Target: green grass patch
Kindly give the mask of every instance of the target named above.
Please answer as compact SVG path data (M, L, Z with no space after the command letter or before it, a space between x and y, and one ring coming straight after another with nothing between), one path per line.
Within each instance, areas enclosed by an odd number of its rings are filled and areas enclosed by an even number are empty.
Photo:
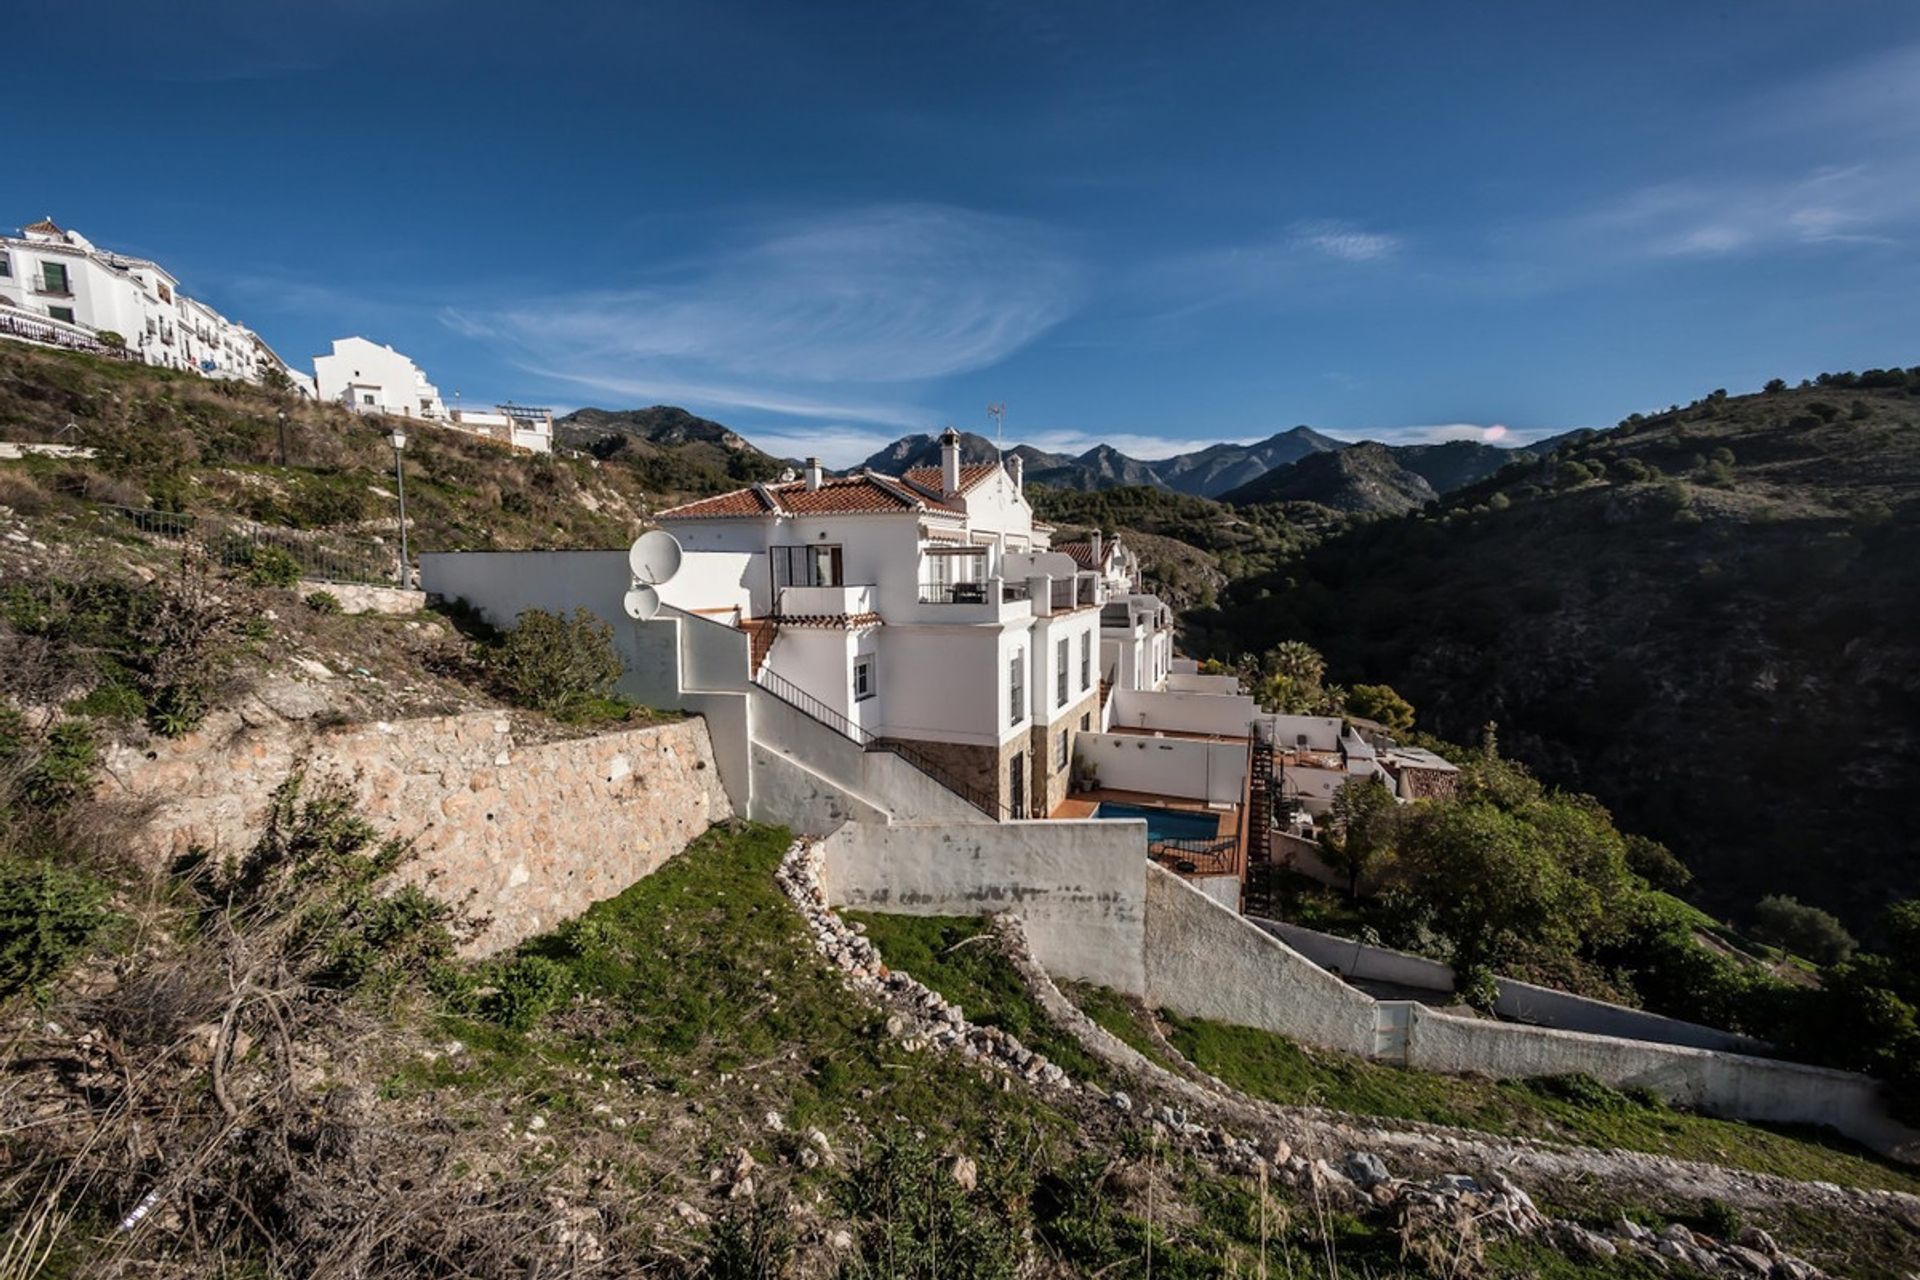
M1179 1068L1164 1050L1149 1028L1147 1021L1152 1014L1138 1003L1108 988L1085 983L1071 983L1064 986L1067 995L1091 1021L1157 1065L1177 1073Z
M845 918L861 923L889 966L908 973L963 1009L970 1021L1007 1031L1078 1079L1099 1081L1107 1077L1106 1068L1052 1022L1028 991L1018 972L995 948L987 920L980 917L919 917L848 911Z
M1193 1063L1246 1094L1285 1104L1323 1106L1357 1113L1470 1128L1496 1134L1547 1138L1580 1145L1629 1149L1717 1163L1792 1178L1913 1192L1920 1191L1920 1176L1880 1160L1842 1138L1824 1131L1775 1129L1673 1109L1647 1094L1625 1094L1581 1076L1498 1082L1409 1071L1343 1055L1308 1050L1283 1037L1259 1030L1167 1015L1170 1042Z
M596 1096L610 1080L698 1100L711 1112L737 1110L757 1125L768 1110L781 1111L790 1129L814 1124L835 1133L854 1113L947 1134L1025 1118L1053 1127L1024 1093L1009 1093L955 1057L907 1053L885 1035L881 1013L857 999L815 953L802 921L773 879L791 837L784 828L734 823L712 828L657 872L552 932L526 942L511 955L472 966L466 990L452 993L456 1009L500 1012L495 1020L467 1015L445 1026L469 1048L459 1067L432 1063L422 1074L438 1082L490 1088L522 1076L586 1078L571 1086ZM563 998L541 1011L520 1002L501 1010L502 976L531 960L540 964L540 992L555 978Z

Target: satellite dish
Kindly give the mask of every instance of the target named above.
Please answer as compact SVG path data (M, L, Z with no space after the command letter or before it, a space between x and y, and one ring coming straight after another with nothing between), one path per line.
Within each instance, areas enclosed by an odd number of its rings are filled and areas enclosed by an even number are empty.
M664 530L653 530L643 534L633 543L629 553L629 568L639 584L646 586L657 586L671 580L681 567L683 553L680 544L672 534Z
M651 586L638 585L626 592L623 601L624 610L631 619L638 621L650 620L656 615L660 604L658 593Z

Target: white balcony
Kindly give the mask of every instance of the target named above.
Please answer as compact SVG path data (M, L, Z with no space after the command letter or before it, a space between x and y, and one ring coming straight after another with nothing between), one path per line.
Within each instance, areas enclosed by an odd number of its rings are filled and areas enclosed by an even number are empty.
M788 586L780 588L777 611L780 617L822 617L853 616L875 612L874 585L841 585L837 586Z
M919 590L919 602L911 620L922 622L944 622L970 624L1005 621L1018 616L1030 616L1033 612L1028 582L993 577L977 581L921 583Z

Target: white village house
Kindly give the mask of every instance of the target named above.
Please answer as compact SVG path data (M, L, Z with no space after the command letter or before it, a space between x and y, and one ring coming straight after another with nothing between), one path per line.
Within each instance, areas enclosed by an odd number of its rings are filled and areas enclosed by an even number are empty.
M258 383L274 368L307 394L312 392L312 379L288 366L256 333L179 291L177 277L153 261L103 250L76 231L61 228L48 218L23 228L18 236L0 237L0 335L31 342L140 359L145 364Z
M917 469L896 477L869 472L829 479L814 460L798 480L743 489L663 511L656 517L686 548L683 571L659 589L663 604L750 632L756 675L866 734L907 744L916 759L970 789L1008 817L1044 816L1065 797L1075 735L1099 728L1101 615L1108 583L1050 545L1051 526L1036 520L1021 490L1020 460L963 466L957 432L942 437L942 467Z

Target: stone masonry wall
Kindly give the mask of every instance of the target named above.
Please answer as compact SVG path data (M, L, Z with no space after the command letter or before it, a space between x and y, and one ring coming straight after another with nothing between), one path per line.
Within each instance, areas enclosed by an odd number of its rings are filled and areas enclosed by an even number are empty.
M131 798L153 804L148 855L166 858L197 844L228 856L252 846L274 790L301 763L312 779L339 779L355 791L367 816L384 832L413 840L416 856L405 873L442 899L490 919L468 950L488 954L543 931L643 878L716 822L734 816L717 774L704 721L696 719L575 739L520 745L512 719L498 712L330 728L282 721L218 719L181 740L112 748L107 761L111 784Z

